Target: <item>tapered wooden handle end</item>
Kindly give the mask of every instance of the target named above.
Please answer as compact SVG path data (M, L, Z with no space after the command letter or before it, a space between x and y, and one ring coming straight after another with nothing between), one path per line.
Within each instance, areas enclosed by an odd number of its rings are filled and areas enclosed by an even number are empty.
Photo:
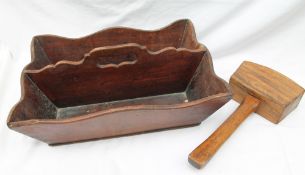
M205 165L207 162L208 161L204 161L197 159L199 158L191 154L189 154L188 158L188 162L193 166L199 169L200 169L205 166Z
M195 149L189 154L188 159L189 163L195 167L199 169L203 168L208 162L216 152L220 146L220 145L219 141L216 141L217 137L216 138L214 133L214 137L210 136L207 140L202 143Z

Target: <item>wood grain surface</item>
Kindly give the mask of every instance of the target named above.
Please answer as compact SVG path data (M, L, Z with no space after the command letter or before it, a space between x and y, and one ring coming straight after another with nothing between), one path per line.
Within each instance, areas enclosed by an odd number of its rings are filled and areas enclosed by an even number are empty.
M256 110L260 102L260 101L253 97L249 95L245 97L245 98L241 105L238 107L234 113L230 115L228 119L217 128L217 130L202 143L193 151L190 154L188 159L190 163L194 166L198 168L202 168L212 157L224 143L234 132L239 126L250 114Z
M230 86L232 90L233 94L233 99L237 101L237 102L241 102L248 94L253 96L261 101L261 104L255 112L259 114L270 121L274 123L278 123L294 109L296 108L300 101L304 93L304 88L303 88L292 80L280 73L267 67L252 62L244 61L241 65L231 77L230 80Z
M269 68L251 62L245 61L241 65L231 77L229 82L233 92L233 99L241 103L241 104L233 114L206 140L190 153L189 158L189 162L197 168L202 168L212 157L237 128L252 112L256 112L270 121L274 123L278 123L295 108L297 107L304 93L304 89L300 86L285 76Z

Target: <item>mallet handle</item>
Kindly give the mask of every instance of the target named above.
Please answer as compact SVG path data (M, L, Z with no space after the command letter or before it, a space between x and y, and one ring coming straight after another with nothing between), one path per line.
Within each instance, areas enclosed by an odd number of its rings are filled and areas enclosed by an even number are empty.
M188 159L191 164L197 168L201 168L208 162L221 146L232 134L238 127L250 114L256 110L260 102L259 100L252 96L248 95L247 95L240 106L234 111L234 113L230 115L228 119L223 123L221 125L218 129L194 150L190 153Z

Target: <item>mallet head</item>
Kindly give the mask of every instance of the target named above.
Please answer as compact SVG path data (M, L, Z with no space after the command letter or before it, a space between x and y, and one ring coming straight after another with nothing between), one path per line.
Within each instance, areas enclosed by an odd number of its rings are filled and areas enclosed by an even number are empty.
M294 109L296 108L300 101L304 93L304 88L303 88L287 77L278 72L264 66L250 62L246 61L241 64L241 65L231 77L229 83L231 87L233 94L233 99L240 103L243 101L244 97L248 94L260 100L260 104L255 112L274 123L278 123Z

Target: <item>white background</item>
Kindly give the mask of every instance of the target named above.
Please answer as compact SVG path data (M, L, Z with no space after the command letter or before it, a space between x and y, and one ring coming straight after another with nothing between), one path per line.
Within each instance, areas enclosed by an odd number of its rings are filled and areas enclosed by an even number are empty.
M131 174L160 175L165 174L176 175L207 174L211 175L218 174L230 175L249 174L305 175L305 169L305 103L303 98L298 108L279 124L275 125L256 114L251 115L223 146L204 169L198 170L189 165L187 161L188 154L220 125L238 105L235 101L231 101L198 126L189 128L173 130L74 144L53 147L8 129L6 125L6 119L10 109L18 100L20 96L20 86L19 81L21 70L30 60L30 42L33 35L46 34L54 34L69 37L80 37L110 26L125 26L144 29L156 29L164 26L180 18L188 18L193 21L199 41L203 43L208 47L212 54L215 70L218 75L227 80L244 59L265 65L281 72L305 87L305 0L277 0L261 1L239 0L207 0L203 1L193 0L154 1L150 0L126 1L106 0L85 1L67 0L48 1L38 0L0 0L0 174L6 175L13 174L33 175L50 174L122 174L126 175Z

